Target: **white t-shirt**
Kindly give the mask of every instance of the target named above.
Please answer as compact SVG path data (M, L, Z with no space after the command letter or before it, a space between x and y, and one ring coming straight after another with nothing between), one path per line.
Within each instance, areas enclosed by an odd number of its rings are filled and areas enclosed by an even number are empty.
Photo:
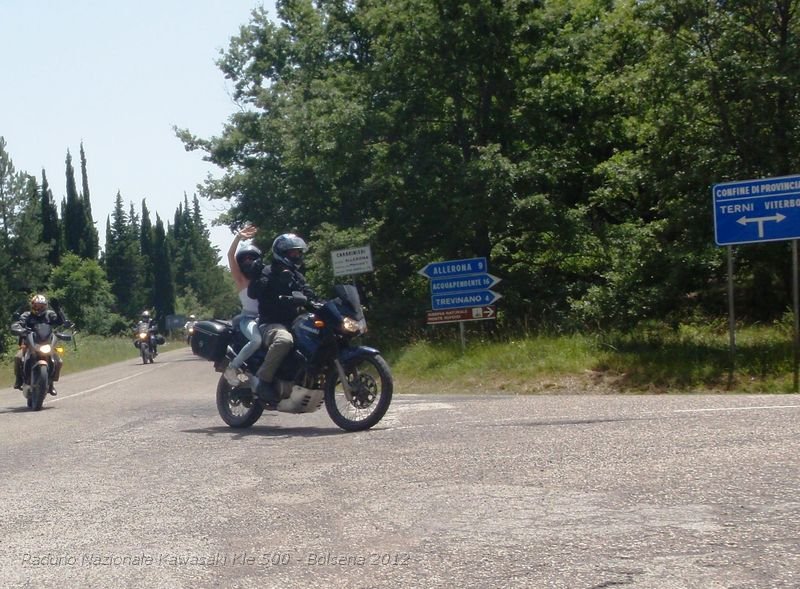
M247 295L247 290L246 288L239 291L239 296L242 306L242 314L249 316L256 317L258 316L258 304L257 300L252 298Z

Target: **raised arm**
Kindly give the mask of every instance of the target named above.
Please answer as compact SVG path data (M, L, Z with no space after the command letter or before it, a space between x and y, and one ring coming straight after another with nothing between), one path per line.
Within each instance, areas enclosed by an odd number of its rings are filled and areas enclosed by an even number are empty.
M239 243L244 239L251 239L257 232L257 228L253 226L246 226L236 233L227 254L231 274L236 284L239 289L247 288L249 281L244 275L238 265L235 258Z

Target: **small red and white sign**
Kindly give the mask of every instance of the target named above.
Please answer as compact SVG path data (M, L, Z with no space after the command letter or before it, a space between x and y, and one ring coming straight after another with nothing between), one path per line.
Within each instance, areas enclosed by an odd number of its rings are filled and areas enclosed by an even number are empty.
M496 308L493 304L488 306L435 310L431 310L427 311L427 324L435 324L495 319L496 317Z

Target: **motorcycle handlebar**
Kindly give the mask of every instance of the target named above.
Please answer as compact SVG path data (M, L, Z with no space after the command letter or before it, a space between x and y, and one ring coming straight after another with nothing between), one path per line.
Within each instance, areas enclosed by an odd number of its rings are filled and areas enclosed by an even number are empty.
M317 310L323 307L324 303L308 299L305 295L299 292L296 292L291 295L279 295L278 299L282 301L289 301L294 303L299 306L303 306L313 310Z

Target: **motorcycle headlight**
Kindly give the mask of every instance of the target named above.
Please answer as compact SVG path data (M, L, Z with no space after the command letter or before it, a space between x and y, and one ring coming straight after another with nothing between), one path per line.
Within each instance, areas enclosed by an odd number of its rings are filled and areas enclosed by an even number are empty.
M364 319L357 321L349 317L345 317L342 324L341 329L344 333L351 334L361 334L366 333L367 329L366 322Z
M52 350L52 346L48 344L44 344L38 347L38 349L39 353L44 354L50 354Z
M147 338L147 333L146 333L143 332L138 334L138 337L143 340Z

